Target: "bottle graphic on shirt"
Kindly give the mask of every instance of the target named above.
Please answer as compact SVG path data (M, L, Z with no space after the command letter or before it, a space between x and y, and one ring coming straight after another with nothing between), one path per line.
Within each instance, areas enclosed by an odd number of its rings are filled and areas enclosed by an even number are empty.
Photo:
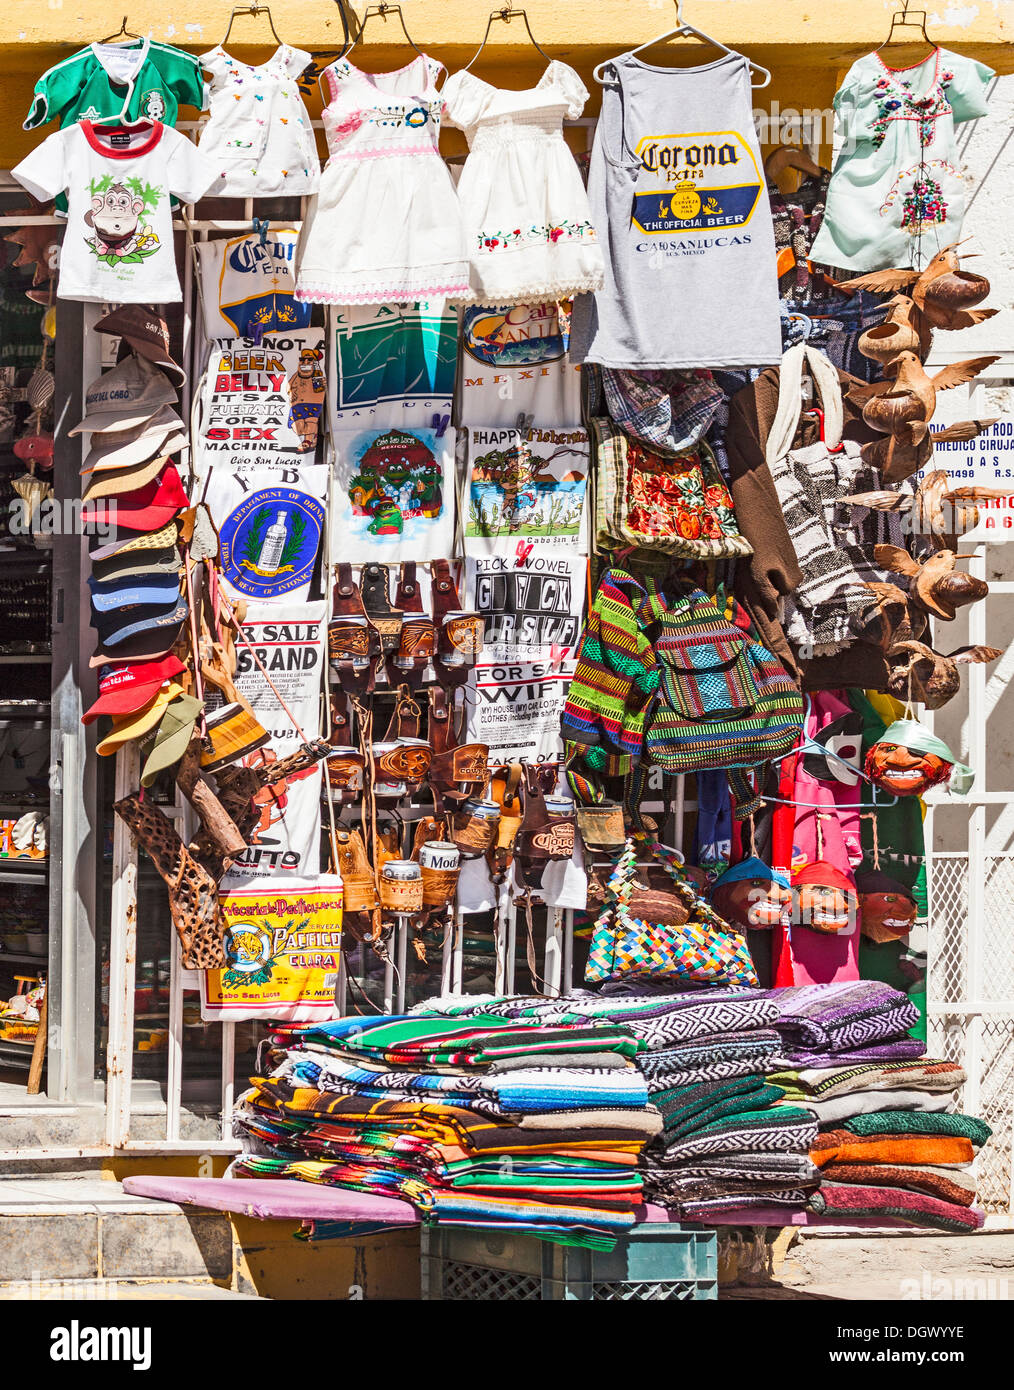
M278 572L287 536L284 509L277 512L276 522L268 528L257 562L257 569L261 574L270 575Z

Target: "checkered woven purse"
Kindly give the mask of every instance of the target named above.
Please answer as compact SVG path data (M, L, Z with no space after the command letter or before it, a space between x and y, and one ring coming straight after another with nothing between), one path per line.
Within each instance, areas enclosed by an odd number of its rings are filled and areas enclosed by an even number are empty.
M648 977L663 976L712 984L757 986L758 978L745 940L698 897L693 885L678 874L662 855L655 854L672 878L673 890L689 910L689 918L681 925L663 924L637 916L638 870L633 841L629 839L607 884L604 905L595 922L585 974L585 982L594 983L621 977Z

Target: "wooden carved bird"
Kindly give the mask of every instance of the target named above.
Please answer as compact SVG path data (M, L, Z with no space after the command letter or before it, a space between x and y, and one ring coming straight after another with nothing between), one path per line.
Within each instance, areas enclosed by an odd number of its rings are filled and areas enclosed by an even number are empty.
M917 442L910 442L904 430L902 436L891 434L863 445L861 451L864 463L880 472L885 483L900 483L928 466L932 457L935 441L970 441L997 422L997 417L987 419L959 422L939 431L928 432Z
M881 433L897 435L903 443L918 444L928 431L928 423L935 411L937 392L971 382L984 370L1000 359L996 355L972 359L950 364L932 375L927 373L916 352L902 350L890 365L892 376L886 381L851 388L850 395L857 400L866 400L862 415L867 424Z
M890 669L887 686L889 693L901 700L915 700L930 710L939 709L955 695L960 687L959 666L963 664L985 664L1002 656L1002 650L982 645L961 648L949 654L938 653L921 641L910 640L896 643L887 656Z
M997 311L992 309L974 309L990 292L990 282L984 277L962 270L957 249L964 242L955 242L941 250L922 271L911 269L887 269L870 273L848 281L836 282L839 288L851 290L867 290L877 293L895 293L908 290L916 306L925 316L931 327L952 331L966 327L993 317Z
M952 488L949 474L942 470L932 470L921 482L913 493L901 493L884 490L852 495L839 499L843 503L862 506L881 511L907 513L906 528L910 534L928 537L935 550L956 550L958 538L978 525L979 511L974 502L1014 496L1014 488L994 488L977 486Z
M921 563L902 548L886 544L877 544L874 549L874 557L878 566L907 577L911 582L908 598L926 613L947 621L955 619L957 609L987 597L990 590L986 582L957 568L958 556L953 550L948 549L937 551Z
M883 322L865 331L858 340L859 351L868 358L879 362L886 367L903 351L915 352L924 360L931 345L931 331L925 317L908 295L898 294L889 301L887 315Z

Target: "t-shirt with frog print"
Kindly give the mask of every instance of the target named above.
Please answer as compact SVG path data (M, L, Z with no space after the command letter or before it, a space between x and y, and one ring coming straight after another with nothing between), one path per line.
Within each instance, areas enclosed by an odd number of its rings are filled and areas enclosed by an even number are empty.
M12 171L14 177L40 202L67 192L67 228L62 249L58 297L80 301L159 304L179 301L182 297L174 250L170 194L187 203L199 200L215 180L218 169L182 134L157 122L97 126L85 121L51 135Z

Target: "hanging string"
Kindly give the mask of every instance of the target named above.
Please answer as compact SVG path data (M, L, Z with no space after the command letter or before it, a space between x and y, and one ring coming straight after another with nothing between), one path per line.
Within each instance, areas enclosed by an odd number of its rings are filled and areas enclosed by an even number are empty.
M756 857L755 828L755 816L751 814L748 820L749 851L751 859Z
M873 857L873 867L875 871L880 871L878 830L878 819L876 813L863 813L859 816L861 820L867 820L871 822L872 853Z

